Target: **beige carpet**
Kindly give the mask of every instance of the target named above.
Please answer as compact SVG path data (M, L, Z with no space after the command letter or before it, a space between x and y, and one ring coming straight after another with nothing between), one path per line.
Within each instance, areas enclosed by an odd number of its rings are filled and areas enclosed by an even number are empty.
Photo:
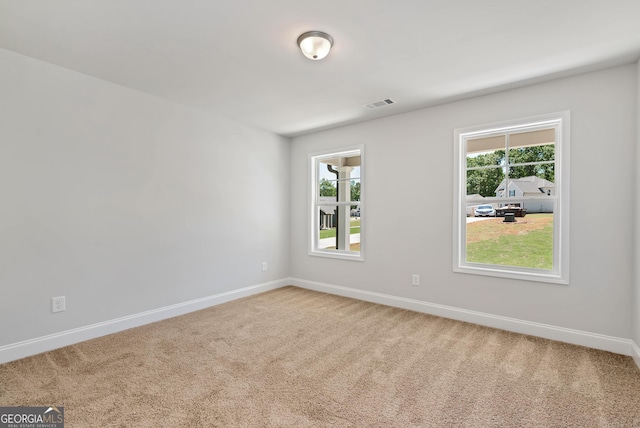
M35 356L0 366L0 406L35 405L64 405L67 427L305 427L309 426L364 427L640 427L640 371L629 357L546 340L292 287L287 287L201 311Z

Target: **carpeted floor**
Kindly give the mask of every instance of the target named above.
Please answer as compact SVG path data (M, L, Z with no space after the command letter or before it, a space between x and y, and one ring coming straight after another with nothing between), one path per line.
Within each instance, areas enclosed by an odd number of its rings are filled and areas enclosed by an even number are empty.
M423 427L640 427L640 371L629 357L512 333L408 311L292 287L287 287L6 364L0 366L0 405L64 405L67 427Z

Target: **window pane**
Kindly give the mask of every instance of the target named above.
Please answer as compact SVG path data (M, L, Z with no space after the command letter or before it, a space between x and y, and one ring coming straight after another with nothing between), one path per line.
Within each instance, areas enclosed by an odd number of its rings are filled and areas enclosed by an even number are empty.
M553 146L555 143L555 128L547 128L549 129L544 129L532 131L518 132L513 132L509 133L509 147L510 149L546 146Z
M336 217L337 211L337 207L332 205L319 205L319 226L320 230L327 230L333 228L337 224ZM331 201L327 201L328 204Z
M332 171L335 170L335 167L327 162L319 161L318 164L318 196L322 198L323 197L335 197L337 194L337 182L338 176Z
M509 164L520 164L536 162L553 162L555 159L555 144L546 144L548 145L543 145L527 147L509 148Z
M526 213L521 209L524 204L521 200L508 208L503 206L502 217L467 218L466 233L466 262L471 263L550 270L553 268L553 213ZM514 217L510 218L509 213L515 213ZM520 207L515 206L520 203ZM497 213L501 212L498 208Z
M325 255L334 253L336 257L360 260L360 238L361 166L361 150L352 151L316 157L312 159L315 166L315 194L313 199L314 209L314 219L312 223L312 235L314 239L311 252L321 252Z
M361 164L361 158L360 154L353 154L353 155L342 157L342 161L343 159L342 166L354 168L353 170L358 169L358 177L359 175L359 168Z
M319 197L333 197L334 201L337 194L337 185L335 180L329 180L323 177L321 179L318 187Z
M505 151L506 145L506 137L502 134L501 136L487 137L468 140L466 146L467 150L466 155L468 168L487 166L492 166L496 167L504 164Z
M515 166L509 167L508 193L510 197L536 197L555 196L554 169L554 164L542 164L538 165ZM505 185L505 180L503 180L498 188L499 192L504 191Z
M497 150L492 152L485 152L481 153L471 154L467 156L467 168L486 167L493 167L497 168L504 164L505 156L505 149L501 150Z
M504 150L506 146L506 139L505 135L495 135L493 136L488 136L484 137L472 138L468 139L466 143L467 151L467 156L475 154L491 152L498 150Z
M338 207L330 205L321 205L319 208L319 236L318 247L320 249L331 248L335 249L336 245L336 231Z
M467 197L474 198L481 197L493 197L497 196L498 189L500 184L504 178L504 173L502 168L490 168L492 169L468 170L467 175L466 191Z
M349 184L350 190L350 201L360 201L361 185L360 179L356 179L351 179Z
M319 210L319 226L318 243L317 248L324 250L337 250L360 251L360 210L359 206L351 209L350 214L357 210L357 215L350 216L349 223L340 222L338 219L342 212L346 212L349 208L348 206L334 206L328 205L326 206L321 206ZM348 231L340 231L343 224L349 227Z
M460 215L459 222L454 229L455 249L454 271L459 272L549 282L568 283L568 240L564 224L567 220L567 213L563 208L567 202L567 181L562 182L563 188L562 196L556 181L560 182L561 168L567 165L567 157L559 154L567 151L569 112L541 115L517 121L508 121L456 130L454 181L458 187L456 211Z
M471 139L467 140L466 149L467 147L466 160L467 168L480 168L478 169L468 169L466 175L466 194L470 197L492 197L496 195L496 189L504 177L505 150L506 139L505 135L499 135L497 136L486 137Z

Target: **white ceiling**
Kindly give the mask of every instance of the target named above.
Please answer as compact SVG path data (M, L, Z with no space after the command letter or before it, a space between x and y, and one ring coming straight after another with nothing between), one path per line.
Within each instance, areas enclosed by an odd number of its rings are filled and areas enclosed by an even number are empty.
M286 0L0 0L0 47L280 134L290 136L397 113L568 74L631 62L640 58L640 0ZM335 46L324 61L311 61L302 56L296 44L297 36L308 30L321 30L333 35ZM372 111L364 107L365 103L391 97L398 103Z

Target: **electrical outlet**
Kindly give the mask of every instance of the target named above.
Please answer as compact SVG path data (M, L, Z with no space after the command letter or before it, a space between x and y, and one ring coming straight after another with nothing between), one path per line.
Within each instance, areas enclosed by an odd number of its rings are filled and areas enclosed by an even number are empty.
M65 311L66 309L65 296L61 296L57 297L53 297L52 300L52 312L58 312Z
M418 274L413 274L412 277L412 285L415 286L419 286L420 284L420 275Z
M267 262L262 262L262 271L265 272L269 269L268 268Z

